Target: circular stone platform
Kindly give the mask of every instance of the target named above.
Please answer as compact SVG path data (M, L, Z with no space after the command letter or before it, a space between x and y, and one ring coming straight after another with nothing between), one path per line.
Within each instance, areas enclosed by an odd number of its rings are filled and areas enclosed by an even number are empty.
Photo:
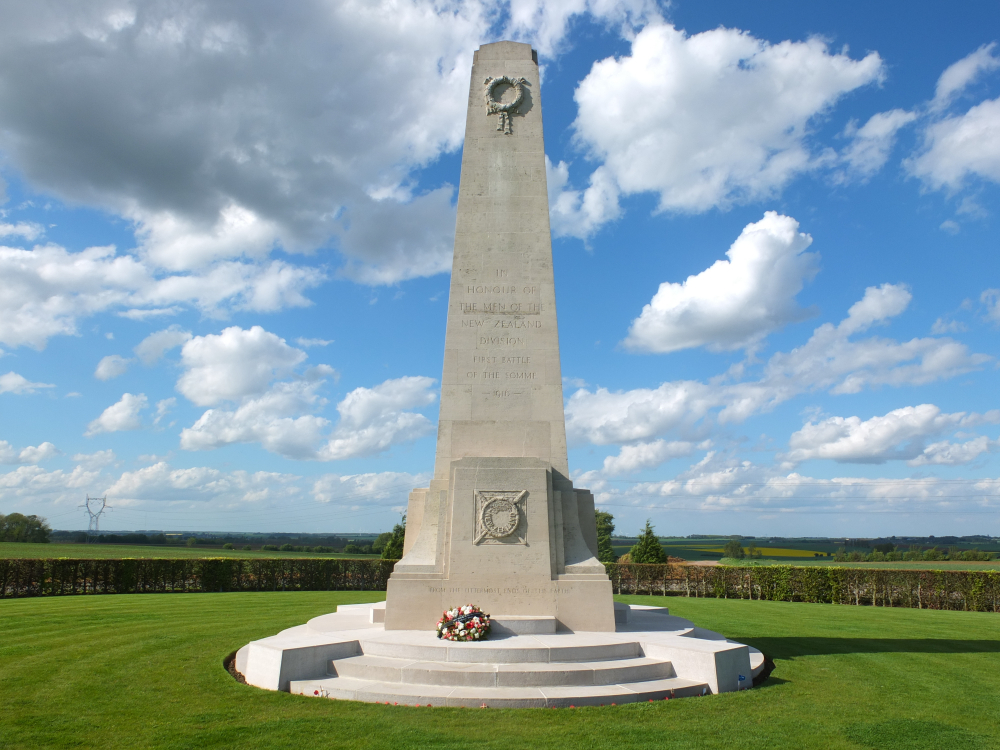
M495 631L486 641L459 643L439 640L434 632L385 630L380 621L385 603L341 606L335 614L320 616L303 625L249 644L238 652L236 666L250 684L309 696L370 702L427 706L554 707L605 705L699 695L749 688L753 678L765 667L762 653L672 615L664 608L616 605L616 633L549 631L551 618L493 618Z

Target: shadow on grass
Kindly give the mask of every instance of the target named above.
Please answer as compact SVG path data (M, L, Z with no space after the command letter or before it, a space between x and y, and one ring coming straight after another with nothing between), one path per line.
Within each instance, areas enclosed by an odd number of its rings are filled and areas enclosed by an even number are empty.
M863 653L953 653L1000 653L1000 640L942 639L919 638L915 639L802 637L746 638L734 637L733 640L749 644L775 659L792 659L799 656Z

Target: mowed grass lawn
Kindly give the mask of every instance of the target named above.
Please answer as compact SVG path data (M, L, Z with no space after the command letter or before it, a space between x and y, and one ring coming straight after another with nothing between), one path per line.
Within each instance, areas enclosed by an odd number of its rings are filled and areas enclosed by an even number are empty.
M253 551L233 550L202 546L155 545L69 544L48 543L44 544L0 542L0 559L36 559L59 558L93 559L152 558L180 559L185 558L254 558L259 559L315 557L320 558L378 558L380 555L369 555L330 553L259 551L259 547Z
M879 748L987 749L1000 747L1000 615L827 605L625 596L623 601L670 606L674 613L762 649L778 666L763 687L738 693L618 707L555 710L433 709L338 702L263 691L236 683L222 668L223 657L238 646L334 609L336 604L378 600L377 593L258 593L91 596L0 601L0 748L456 748L609 748Z

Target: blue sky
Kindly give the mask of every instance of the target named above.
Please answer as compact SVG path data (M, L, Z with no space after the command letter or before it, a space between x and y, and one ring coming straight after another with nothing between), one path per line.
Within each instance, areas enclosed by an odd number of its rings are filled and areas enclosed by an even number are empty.
M387 530L432 469L457 184L472 50L502 37L530 42L540 51L555 265L571 471L629 533L650 517L659 532L787 535L1000 534L997 212L1000 176L1000 10L995 3L886 3L570 2L216 3L108 2L0 4L0 512L38 513L58 528L81 528L86 494L109 496L102 528L351 532Z

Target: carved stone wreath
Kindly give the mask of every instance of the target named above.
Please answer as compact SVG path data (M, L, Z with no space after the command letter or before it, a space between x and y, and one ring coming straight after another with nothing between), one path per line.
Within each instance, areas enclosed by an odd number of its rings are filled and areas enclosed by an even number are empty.
M523 101L524 93L522 86L528 83L523 77L514 78L506 76L499 77L487 77L484 82L485 87L484 94L487 110L487 116L494 114L499 114L497 130L511 135L511 117ZM503 84L510 85L514 91L514 97L512 101L504 103L494 97L495 88Z
M524 543L524 510L525 500L528 493L524 491L476 491L476 511L475 518L476 524L474 544L489 543L487 544Z

